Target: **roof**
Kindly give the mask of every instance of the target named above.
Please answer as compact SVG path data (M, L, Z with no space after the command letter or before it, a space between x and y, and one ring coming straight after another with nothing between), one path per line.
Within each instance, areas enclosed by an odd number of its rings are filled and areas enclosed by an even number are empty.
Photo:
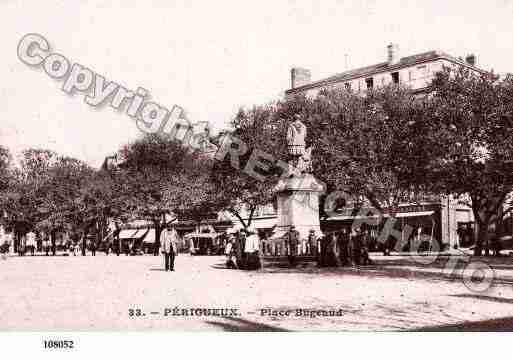
M341 82L372 75L379 73L397 70L419 64L436 60L443 59L471 68L477 71L484 72L484 71L474 66L472 66L460 59L440 51L435 50L401 58L400 61L394 64L389 64L388 62L384 62L369 66L358 68L340 73L321 80L313 81L309 83L286 91L287 94L291 93L300 92L305 90L335 83Z

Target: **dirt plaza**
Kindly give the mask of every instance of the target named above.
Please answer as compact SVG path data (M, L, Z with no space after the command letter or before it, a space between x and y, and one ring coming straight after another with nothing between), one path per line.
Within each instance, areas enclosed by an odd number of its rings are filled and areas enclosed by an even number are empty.
M146 256L101 256L11 257L0 260L0 331L19 330L118 330L287 331L306 330L311 331L334 330L339 331L394 330L511 330L513 326L513 262L511 257L487 259L496 274L493 287L484 293L470 291L458 276L444 271L446 265L443 258L429 265L418 264L405 257L374 257L374 265L359 268L317 268L311 265L292 269L271 267L258 271L227 270L224 265L224 257L179 255L176 261L176 272L163 271L162 257Z

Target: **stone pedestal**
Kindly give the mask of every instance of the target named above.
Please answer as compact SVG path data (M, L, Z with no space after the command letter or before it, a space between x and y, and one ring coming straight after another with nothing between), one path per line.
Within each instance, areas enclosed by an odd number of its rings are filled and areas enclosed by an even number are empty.
M317 236L321 236L319 214L319 197L325 190L324 184L319 181L311 174L302 175L280 180L275 189L277 193L278 207L278 218L277 229L273 236L275 238L281 238L289 229L293 225L300 234L301 239L307 238L310 230L314 230Z

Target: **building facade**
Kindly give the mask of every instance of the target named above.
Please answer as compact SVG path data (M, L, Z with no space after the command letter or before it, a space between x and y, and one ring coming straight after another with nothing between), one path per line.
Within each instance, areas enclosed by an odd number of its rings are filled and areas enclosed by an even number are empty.
M399 84L409 87L416 93L428 92L430 84L436 73L442 71L445 67L453 69L459 67L463 67L480 74L487 72L477 67L475 54L468 55L465 59L455 57L440 51L431 51L404 57L400 56L399 46L395 44L387 45L386 61L372 65L342 72L324 79L312 81L310 70L302 68L291 68L291 88L285 91L287 97L299 94L304 94L308 96L316 96L321 89L336 88L343 88L356 92L362 93L367 90L393 84Z

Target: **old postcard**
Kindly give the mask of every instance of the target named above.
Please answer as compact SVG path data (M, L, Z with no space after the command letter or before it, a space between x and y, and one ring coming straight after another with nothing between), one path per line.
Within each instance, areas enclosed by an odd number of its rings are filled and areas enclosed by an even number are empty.
M189 1L4 1L0 2L0 81L0 332L99 332L207 331L284 332L513 331L513 58L512 1L494 0L485 4L460 1ZM44 338L44 350L68 350L77 345L70 336Z

